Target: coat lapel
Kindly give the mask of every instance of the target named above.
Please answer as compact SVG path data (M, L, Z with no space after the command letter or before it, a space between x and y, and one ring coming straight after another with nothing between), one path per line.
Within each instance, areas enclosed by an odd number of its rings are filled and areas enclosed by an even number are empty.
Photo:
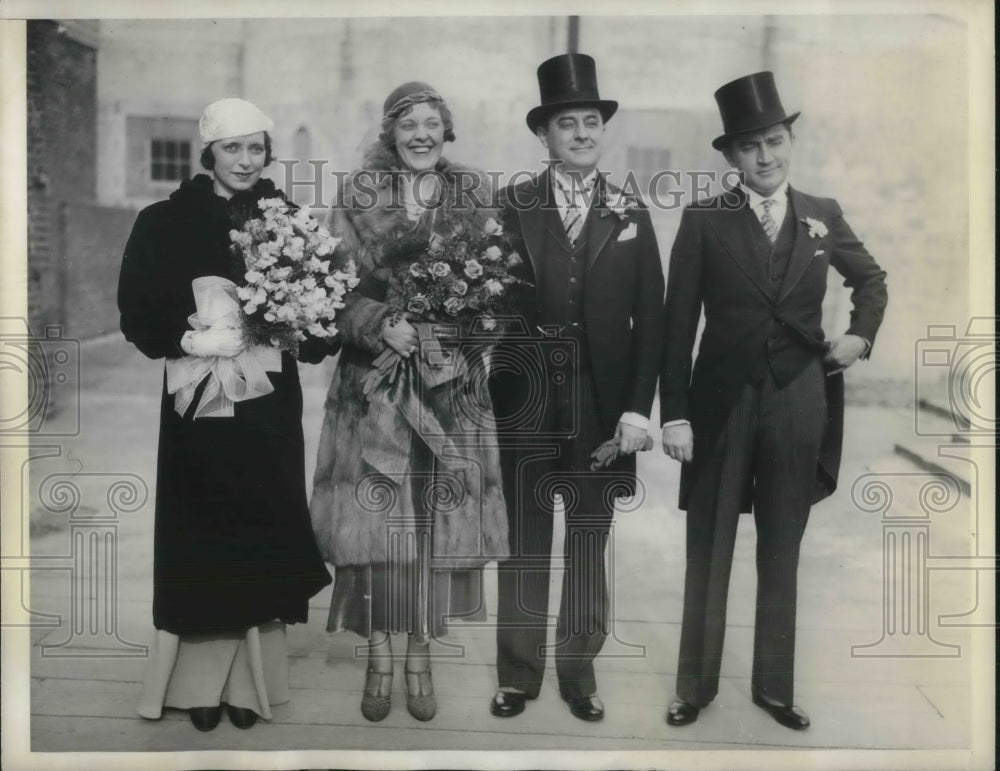
M754 237L747 214L748 204L746 196L741 188L736 188L731 192L739 198L734 204L721 209L711 219L711 226L728 254L746 276L769 300L771 299L756 251Z
M607 181L603 175L598 175L599 190L588 215L591 219L589 223L589 230L587 248L587 269L589 270L607 244L619 221L616 216L608 216L612 213L607 209Z
M794 288L801 279L815 255L816 247L818 240L809 236L809 228L802 220L807 217L814 217L816 213L802 194L793 188L789 187L789 202L791 210L790 214L795 217L794 228L794 241L787 271L778 296L778 302L782 301Z
M538 176L531 191L531 204L525 207L519 206L517 215L529 260L536 277L540 275L540 265L544 239L545 215L543 205L547 196L546 192L549 184L549 171L547 170Z

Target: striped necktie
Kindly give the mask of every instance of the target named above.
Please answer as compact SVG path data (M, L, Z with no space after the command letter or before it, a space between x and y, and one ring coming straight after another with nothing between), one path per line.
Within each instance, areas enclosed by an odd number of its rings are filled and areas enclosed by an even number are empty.
M770 212L771 208L775 203L774 199L766 199L761 202L764 213L760 220L762 226L771 244L775 244L778 234L779 228L778 224L772 216Z
M567 205L567 208L562 220L567 237L571 245L574 245L582 230L584 219L584 213L581 209L576 198L572 193L558 178L556 182L563 194ZM583 186L583 192L586 193L593 189L591 185Z

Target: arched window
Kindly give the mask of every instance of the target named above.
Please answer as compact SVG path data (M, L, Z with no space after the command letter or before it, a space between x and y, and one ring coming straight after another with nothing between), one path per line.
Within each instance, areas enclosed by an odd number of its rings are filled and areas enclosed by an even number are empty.
M310 131L304 126L300 126L294 135L293 144L294 155L295 159L302 163L306 163L310 160L312 153L312 139Z

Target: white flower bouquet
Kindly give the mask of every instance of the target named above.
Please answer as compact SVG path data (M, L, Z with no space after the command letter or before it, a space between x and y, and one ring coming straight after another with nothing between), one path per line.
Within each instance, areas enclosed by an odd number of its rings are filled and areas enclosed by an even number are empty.
M279 197L258 201L263 217L248 220L241 229L229 231L233 252L242 258L246 269L244 276L246 283L236 289L241 305L245 332L250 342L293 350L309 336L319 339L328 339L336 335L335 312L344 307L343 296L358 284L354 263L335 270L330 264L340 241L319 225L306 210L298 208Z

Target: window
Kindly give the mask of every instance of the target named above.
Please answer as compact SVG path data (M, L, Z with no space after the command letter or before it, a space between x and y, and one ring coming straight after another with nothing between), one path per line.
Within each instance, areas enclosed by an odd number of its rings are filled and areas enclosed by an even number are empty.
M189 178L191 174L191 143L187 141L182 141L167 139L152 139L151 144L151 165L150 180L155 181L178 181Z
M199 161L200 143L197 118L149 117L131 114L126 121L126 153L125 196L139 203L164 197L177 188L180 182L202 171Z

